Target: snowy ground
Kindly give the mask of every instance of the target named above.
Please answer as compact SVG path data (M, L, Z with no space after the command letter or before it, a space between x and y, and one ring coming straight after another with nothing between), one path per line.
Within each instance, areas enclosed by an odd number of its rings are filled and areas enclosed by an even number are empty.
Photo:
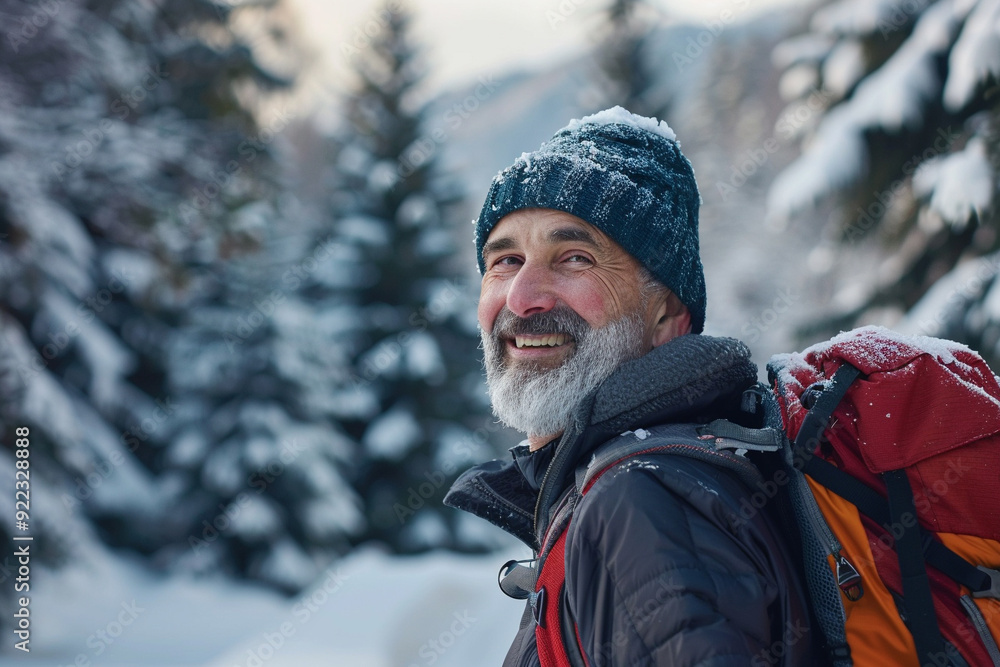
M359 551L330 568L313 587L292 600L258 588L224 581L180 577L156 578L132 563L115 557L85 570L76 564L56 573L40 572L31 596L32 630L30 655L15 651L6 640L0 655L0 664L58 667L89 667L93 666L168 667L199 664L208 667L314 666L333 667L462 667L500 664L518 625L523 603L505 597L496 586L496 572L507 558L526 556L517 552L480 558L438 554L406 558L392 557L370 549Z

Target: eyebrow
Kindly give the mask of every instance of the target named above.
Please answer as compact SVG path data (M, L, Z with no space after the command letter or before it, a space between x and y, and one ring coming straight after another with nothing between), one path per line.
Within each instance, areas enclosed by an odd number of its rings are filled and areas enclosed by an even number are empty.
M586 244L598 249L600 246L593 234L586 230L574 227L567 227L553 230L550 234L550 240L554 242L577 242ZM503 237L486 242L482 252L483 258L493 253L509 250L517 247L516 241L510 237Z
M501 238L486 242L482 251L482 256L485 257L492 253L508 250L516 247L515 241L509 237L501 237Z
M551 232L550 237L553 241L560 242L581 242L594 247L600 247L595 238L588 230L574 227L555 229Z

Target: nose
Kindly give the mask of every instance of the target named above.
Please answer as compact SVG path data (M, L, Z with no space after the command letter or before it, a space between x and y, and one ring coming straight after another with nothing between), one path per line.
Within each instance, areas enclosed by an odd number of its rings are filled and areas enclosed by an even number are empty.
M547 312L556 306L557 298L551 272L546 267L528 262L520 268L510 284L506 300L506 304L509 310L520 317L524 318L537 313Z

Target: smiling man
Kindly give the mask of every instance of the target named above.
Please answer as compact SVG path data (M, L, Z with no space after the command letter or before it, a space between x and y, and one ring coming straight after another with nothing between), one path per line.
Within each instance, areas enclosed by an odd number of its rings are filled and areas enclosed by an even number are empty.
M659 288L644 268L605 234L574 215L557 210L532 208L513 211L497 224L483 248L484 274L479 310L489 388L496 413L507 425L527 433L533 450L542 447L562 431L579 399L626 361L643 355L648 350L690 330L690 315L672 292Z
M721 423L754 426L756 368L740 341L703 335L707 299L698 242L699 195L691 167L668 125L615 108L572 122L534 152L523 155L494 179L475 227L478 261L483 277L478 313L489 392L497 418L528 436L507 461L488 462L463 474L444 502L480 516L518 537L536 552L530 564L505 564L501 588L511 596L529 600L525 616L504 665L811 665L806 603L785 546L766 511L744 512L760 473L741 455L714 446Z

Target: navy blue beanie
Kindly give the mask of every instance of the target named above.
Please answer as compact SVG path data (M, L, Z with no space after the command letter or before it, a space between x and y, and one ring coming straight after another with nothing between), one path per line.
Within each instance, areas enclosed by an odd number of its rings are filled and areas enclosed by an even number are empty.
M705 282L699 253L698 220L700 197L691 165L682 153L673 131L664 122L632 114L619 106L579 120L574 120L533 153L525 153L495 177L475 226L478 264L481 274L485 271L482 249L492 229L507 214L526 208L554 209L575 215L606 233L676 294L691 312L692 333L700 333L704 326L706 306Z

